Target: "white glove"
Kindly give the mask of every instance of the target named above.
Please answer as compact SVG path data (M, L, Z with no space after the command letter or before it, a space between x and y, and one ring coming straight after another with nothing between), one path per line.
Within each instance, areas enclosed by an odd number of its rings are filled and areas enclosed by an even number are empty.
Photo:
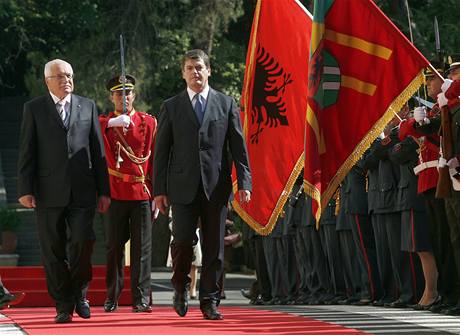
M108 127L119 127L128 128L131 122L129 115L123 114L111 119L108 122Z
M156 206L156 204L154 200L152 200L151 209L152 213L153 213L152 217L154 218L152 219L157 219L157 218L159 214L159 210Z
M445 79L444 82L441 87L442 92L445 93L449 88L453 81L449 79Z
M457 168L460 164L457 158L455 157L451 159L447 162L447 164L449 167L449 168L453 169Z
M441 92L437 96L437 100L439 107L447 106L448 101L446 97L445 98L445 94Z
M427 116L427 112L425 107L416 107L414 110L414 118L416 122L421 123Z
M438 161L438 168L445 168L443 167L447 166L447 162L445 158L441 157L440 157Z

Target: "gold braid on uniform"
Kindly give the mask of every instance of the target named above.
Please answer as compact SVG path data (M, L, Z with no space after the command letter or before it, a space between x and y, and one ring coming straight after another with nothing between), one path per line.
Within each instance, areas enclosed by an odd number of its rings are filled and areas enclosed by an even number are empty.
M149 151L147 155L144 157L138 157L131 153L118 141L116 143L118 151L119 153L121 149L122 150L130 160L134 163L138 165L145 163L149 158L151 154L151 151ZM116 167L119 168L119 166Z

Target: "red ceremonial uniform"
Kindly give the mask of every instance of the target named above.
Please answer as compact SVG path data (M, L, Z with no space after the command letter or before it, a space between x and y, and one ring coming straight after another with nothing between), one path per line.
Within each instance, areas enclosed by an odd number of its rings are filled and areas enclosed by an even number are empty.
M437 167L437 163L439 156L439 144L440 138L438 134L432 134L428 135L418 132L415 126L416 120L412 118L405 121L400 124L399 137L401 141L408 136L412 136L417 139L420 145L419 162L418 166L420 170L418 174L418 193L422 193L437 186L438 174ZM439 113L439 109L436 104L428 114L428 117L434 117L437 111Z
M121 127L108 127L108 120L121 114L112 111L108 116L99 116L104 141L107 164L109 172L110 181L111 197L117 200L146 200L151 199L152 189L152 175L154 144L157 122L154 117L146 113L133 110L129 115L131 119L131 123L129 127L124 129Z

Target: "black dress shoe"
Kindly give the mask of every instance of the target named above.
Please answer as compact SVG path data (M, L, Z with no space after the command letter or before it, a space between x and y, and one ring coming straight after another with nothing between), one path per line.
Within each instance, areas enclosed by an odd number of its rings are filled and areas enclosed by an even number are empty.
M429 310L430 311L434 313L439 313L445 310L449 309L453 307L452 305L448 304L440 303L442 304L437 304L430 307Z
M201 311L203 315L203 318L209 320L221 320L224 318L223 317L218 310L215 302L211 302L200 306Z
M11 294L13 293L7 293L3 294L0 298L0 309L10 306L19 304L23 299L26 293L22 292Z
M151 313L152 311L152 307L145 303L143 303L133 306L132 311L132 312L139 313L137 312Z
M55 323L70 323L72 320L72 316L70 313L64 312L60 312L56 315L55 319Z
M180 293L176 291L174 293L173 299L173 303L174 309L179 316L184 317L187 313L188 309L187 292L185 291L181 293Z
M91 315L90 314L90 308L88 300L84 299L82 299L76 302L75 309L76 313L82 318L87 319L89 319Z
M395 308L404 308L409 307L407 306L411 304L408 302L403 301L399 299L396 300L390 303L386 303L385 302L384 307Z
M241 289L240 291L243 297L245 297L245 298L250 300L254 299L253 295L251 294L249 290Z
M107 312L112 312L116 310L118 306L117 302L112 300L106 300L104 303L104 311Z

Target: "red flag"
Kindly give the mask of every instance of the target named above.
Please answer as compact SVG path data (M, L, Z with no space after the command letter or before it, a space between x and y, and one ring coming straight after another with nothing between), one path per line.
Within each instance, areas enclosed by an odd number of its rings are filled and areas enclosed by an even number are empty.
M307 117L306 123L304 184L306 193L314 199L314 209L317 222L324 208L349 170L361 156L371 143L423 82L422 69L427 66L428 62L371 0L320 0L315 3L311 43Z
M243 119L243 128L249 153L253 184L251 200L250 204L240 204L237 196L233 204L234 209L253 229L262 234L268 234L272 230L292 188L303 167L305 114L307 103L308 67L311 24L311 15L296 0L259 0L256 6L247 56L244 84L242 95ZM234 177L234 189L236 189L236 182Z

